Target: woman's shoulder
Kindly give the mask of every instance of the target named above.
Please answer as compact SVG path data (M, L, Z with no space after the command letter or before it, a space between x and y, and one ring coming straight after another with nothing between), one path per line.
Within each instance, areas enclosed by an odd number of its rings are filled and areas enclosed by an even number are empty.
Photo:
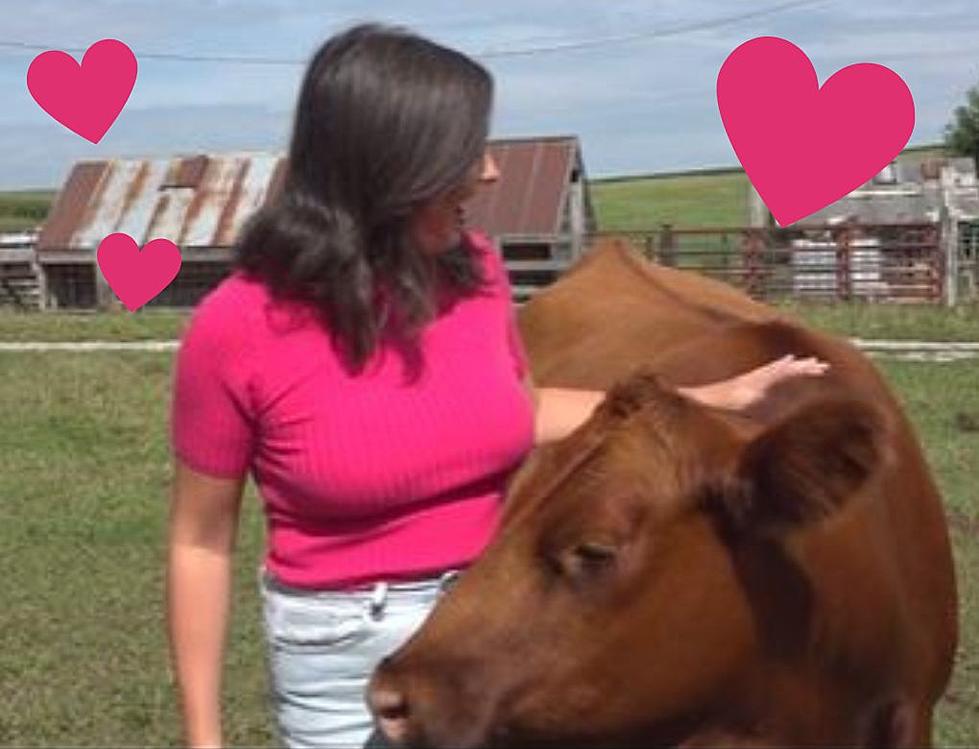
M216 285L205 293L195 306L187 323L185 335L193 334L196 339L206 339L216 345L240 347L253 340L257 331L255 323L268 296L263 283L247 276L241 270L233 270Z

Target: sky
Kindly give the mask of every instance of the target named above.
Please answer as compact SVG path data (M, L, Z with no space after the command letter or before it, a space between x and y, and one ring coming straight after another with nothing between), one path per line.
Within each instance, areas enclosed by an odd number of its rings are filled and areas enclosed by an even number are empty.
M241 151L286 151L295 101L307 60L328 37L360 21L399 24L477 58L494 74L496 93L491 137L577 135L581 140L586 172L590 178L738 165L717 109L716 76L727 55L743 42L758 36L780 36L799 46L811 59L821 83L849 63L874 62L890 67L907 83L915 99L916 121L909 145L937 142L968 89L979 83L979 14L972 0L491 0L47 0L0 0L0 91L0 189L58 188L77 160ZM32 99L25 84L31 59L45 49L69 49L78 61L89 45L103 38L117 38L131 47L139 60L139 76L126 108L99 144L89 143L49 117ZM282 61L276 64L144 58L142 53L200 57L228 57Z

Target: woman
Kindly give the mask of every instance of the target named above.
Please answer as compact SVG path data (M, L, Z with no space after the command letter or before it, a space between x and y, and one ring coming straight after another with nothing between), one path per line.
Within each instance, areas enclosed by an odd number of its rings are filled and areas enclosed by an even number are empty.
M604 393L533 387L512 310L507 276L498 253L482 236L463 230L461 205L498 172L486 149L492 94L491 76L471 59L402 30L364 24L330 39L312 59L300 92L283 191L275 204L257 213L240 238L233 273L199 303L185 332L175 364L171 430L175 463L168 561L168 623L188 745L220 745L219 690L229 602L231 559L243 483L251 471L260 490L267 519L267 553L261 577L271 690L281 737L289 746L362 746L373 729L363 693L374 665L418 628L451 578L479 555L495 529L505 482L535 444L561 438L586 420ZM686 391L687 396L718 406L744 406L782 377L823 371L818 362L783 360L733 380Z

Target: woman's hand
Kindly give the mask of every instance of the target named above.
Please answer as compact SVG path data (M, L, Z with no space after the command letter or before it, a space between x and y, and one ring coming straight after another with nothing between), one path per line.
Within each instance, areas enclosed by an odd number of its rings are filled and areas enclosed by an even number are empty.
M802 359L789 355L730 379L698 387L680 387L676 390L683 395L708 406L732 410L744 409L764 398L769 388L781 381L792 377L822 375L830 365L813 357ZM590 417L595 408L606 396L606 391L599 391L548 387L536 388L528 374L523 381L535 406L535 445L562 439Z
M681 393L707 405L732 410L743 410L763 399L771 387L784 380L800 376L820 376L829 368L828 364L814 357L798 358L793 355L788 355L728 380L697 388L680 388Z

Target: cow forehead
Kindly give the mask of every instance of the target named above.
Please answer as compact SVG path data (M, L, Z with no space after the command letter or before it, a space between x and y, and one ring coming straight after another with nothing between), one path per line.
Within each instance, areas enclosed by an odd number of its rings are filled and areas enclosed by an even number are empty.
M641 510L662 521L686 509L700 477L696 469L688 465L691 454L698 455L696 450L681 449L678 441L651 435L647 425L632 419L604 432L599 439L581 439L581 444L562 444L538 455L526 474L512 487L510 500L521 521L538 530L570 525L586 525L589 520L598 522L621 516L633 516Z

